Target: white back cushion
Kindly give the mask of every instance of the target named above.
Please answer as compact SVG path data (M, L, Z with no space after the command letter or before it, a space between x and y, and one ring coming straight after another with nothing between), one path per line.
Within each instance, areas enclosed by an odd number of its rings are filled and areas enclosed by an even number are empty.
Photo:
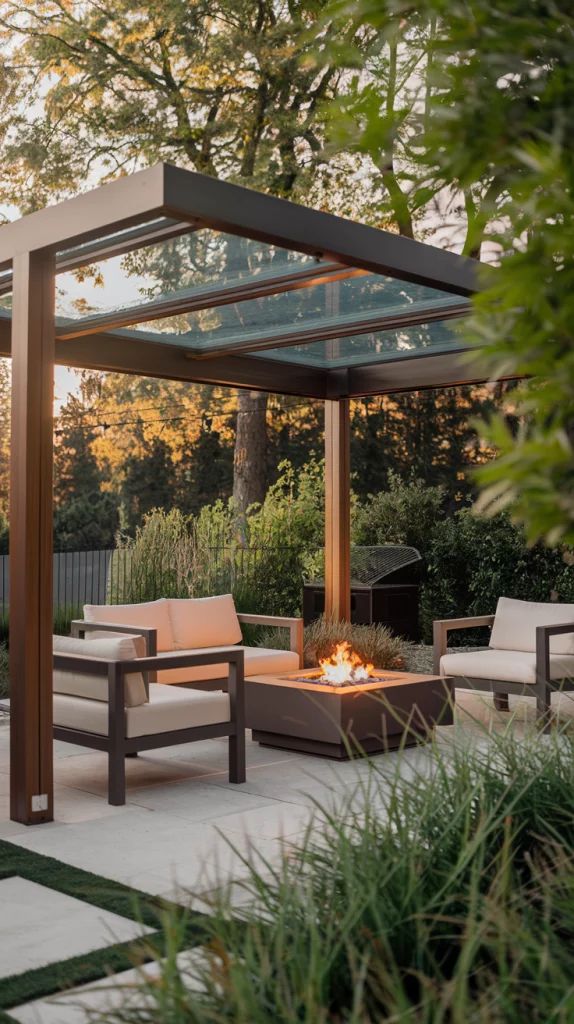
M84 605L84 617L86 621L138 627L153 628L157 629L157 652L173 650L173 639L167 599L160 599L155 601L135 604L113 605Z
M70 637L53 636L53 653L100 659L106 662L128 660L138 657L141 653L143 638L117 634L114 638L83 640ZM53 671L53 692L105 702L108 702L108 682L107 675L96 675L87 664L84 670L58 668ZM130 673L125 676L125 707L134 707L147 703L147 699L143 675L139 673Z
M233 645L241 642L242 635L232 595L228 594L208 598L188 599L169 599L168 603L175 650L183 650L218 646Z
M489 645L492 649L536 652L536 626L574 622L574 605L570 604L531 602L501 597L498 602ZM550 653L555 654L574 654L574 633L550 638Z

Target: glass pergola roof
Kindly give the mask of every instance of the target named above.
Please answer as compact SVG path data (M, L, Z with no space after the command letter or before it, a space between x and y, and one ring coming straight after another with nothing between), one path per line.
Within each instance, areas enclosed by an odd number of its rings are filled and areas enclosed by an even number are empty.
M148 373L155 359L159 376L172 375L191 380L209 379L270 390L325 395L343 384L340 372L362 367L374 371L384 391L385 365L401 361L412 387L425 387L425 369L436 358L459 381L462 363L452 370L464 342L458 329L476 285L474 261L401 237L164 165L157 167L0 229L0 346L10 302L12 272L1 242L28 222L48 235L55 262L57 359L65 363ZM135 183L148 189L148 200L136 195ZM126 199L106 205L113 191ZM437 361L429 378L435 386ZM94 218L94 198L102 198ZM90 197L93 209L84 215Z

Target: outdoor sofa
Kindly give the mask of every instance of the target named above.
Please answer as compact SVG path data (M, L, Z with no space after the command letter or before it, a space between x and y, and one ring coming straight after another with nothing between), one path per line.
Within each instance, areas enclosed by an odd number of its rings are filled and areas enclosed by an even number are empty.
M547 730L551 722L551 694L553 690L574 690L574 604L531 602L500 597L495 614L434 622L434 672L453 678L454 687L484 690L493 693L495 706L500 710L508 710L508 694L533 696L536 700L537 721ZM447 653L448 635L452 630L491 626L488 650Z
M234 647L243 652L245 676L294 671L301 667L303 655L303 620L299 618L237 613L232 596L228 594L205 598L187 599L161 599L149 602L118 605L84 605L84 619L72 622L72 635L79 637L95 635L102 630L113 630L128 633L137 632L146 639L148 654L185 653L192 655L196 653L214 655ZM225 657L219 662L213 657L201 663L181 662L175 667L158 667L156 678L159 684L198 685L205 689L220 689L228 684ZM289 629L290 650L248 646L242 643L242 624Z
M226 692L221 692L166 687L149 681L148 673L160 671L191 672L205 668L213 662L214 654L199 651L147 655L145 637L112 632L89 640L55 636L53 640L53 727L54 738L108 752L108 800L111 805L125 804L125 758L146 750L222 736L229 736L229 782L240 783L245 781L245 733L243 652L238 646L217 651L218 671L226 665Z

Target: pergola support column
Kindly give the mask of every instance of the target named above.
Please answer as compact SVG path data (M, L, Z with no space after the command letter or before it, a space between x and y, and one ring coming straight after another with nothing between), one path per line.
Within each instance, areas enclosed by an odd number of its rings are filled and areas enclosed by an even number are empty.
M52 661L53 602L52 563L53 381L55 342L54 305L54 260L49 256L39 252L15 255L13 262L12 373L11 493L10 506L10 607L11 751L11 818L28 825L53 819Z
M325 615L340 620L349 620L351 611L350 576L350 404L348 399L325 401Z

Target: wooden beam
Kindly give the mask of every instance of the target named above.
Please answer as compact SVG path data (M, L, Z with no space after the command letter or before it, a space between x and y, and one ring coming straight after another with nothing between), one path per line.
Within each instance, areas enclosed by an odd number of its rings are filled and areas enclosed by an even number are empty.
M53 818L52 685L52 472L53 382L55 336L54 313L54 263L52 258L40 253L22 253L14 257L13 325L12 330L12 423L11 446L10 569L11 786L11 819L27 824L49 821Z
M325 614L339 620L350 620L350 404L347 399L325 402Z

